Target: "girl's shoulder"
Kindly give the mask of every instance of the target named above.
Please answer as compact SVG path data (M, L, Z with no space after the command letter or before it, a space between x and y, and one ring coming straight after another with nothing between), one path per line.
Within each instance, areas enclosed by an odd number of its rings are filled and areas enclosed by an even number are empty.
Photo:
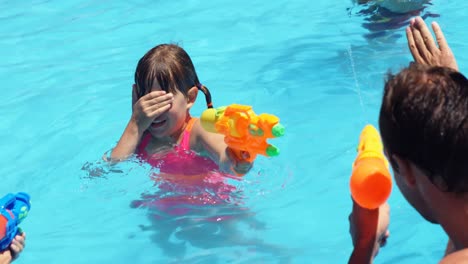
M223 138L225 138L220 134L210 132L203 128L202 124L199 118L198 119L197 117L192 126L190 138L190 143L191 149L195 150L196 152L200 152L205 150L211 146L219 141L224 142Z
M190 133L190 148L195 151L199 151L202 149L201 147L203 139L205 135L203 134L207 133L202 126L200 121L199 118L193 118L193 122Z

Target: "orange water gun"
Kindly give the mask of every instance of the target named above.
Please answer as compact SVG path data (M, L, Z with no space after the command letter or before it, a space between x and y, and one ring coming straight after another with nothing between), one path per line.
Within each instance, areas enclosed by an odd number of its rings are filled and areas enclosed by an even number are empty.
M284 135L285 129L279 122L279 118L273 115L263 113L257 116L253 111L251 106L235 104L226 107L210 108L205 110L202 114L200 120L204 129L208 131L225 135L225 142L233 151L238 158L253 162L258 154L270 157L279 155L279 149L271 144L267 143L267 139L279 137ZM242 158L241 152L249 152L248 158Z
M392 181L388 166L388 162L383 153L383 147L379 133L372 125L366 125L362 131L360 137L359 144L357 148L358 153L355 161L353 164L352 175L350 181L351 194L354 201L362 207L369 209L376 209L386 201L391 193L392 185Z

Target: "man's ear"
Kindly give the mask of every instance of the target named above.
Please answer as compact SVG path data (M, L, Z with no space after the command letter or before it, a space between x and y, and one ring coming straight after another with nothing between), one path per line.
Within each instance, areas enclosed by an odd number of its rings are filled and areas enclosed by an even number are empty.
M133 84L132 87L132 110L134 105L138 100L137 89L137 88L136 84Z
M195 86L194 86L190 88L187 93L187 109L190 109L193 105L194 104L197 97L198 92L198 88Z
M403 159L397 155L392 155L392 159L396 164L398 168L398 172L402 178L403 178L405 183L410 187L414 187L416 184L416 180L414 168L412 167L415 165L405 159Z

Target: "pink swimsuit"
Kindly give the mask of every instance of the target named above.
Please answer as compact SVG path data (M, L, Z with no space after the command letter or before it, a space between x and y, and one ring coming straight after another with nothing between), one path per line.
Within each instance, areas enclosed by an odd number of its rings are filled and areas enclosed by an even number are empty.
M134 206L155 206L161 210L168 211L172 214L180 215L186 213L186 210L176 209L172 207L183 204L201 205L225 203L229 198L231 193L237 189L233 186L225 183L226 176L232 178L231 176L220 172L217 164L209 158L201 156L190 150L190 135L193 124L198 119L192 118L187 125L180 143L171 150L162 154L160 153L148 154L145 149L151 139L151 134L147 133L143 138L136 152L138 156L156 168L161 172L154 177L158 183L159 191L153 196L151 195L142 201L135 201ZM162 190L164 194L158 192Z
M176 145L173 150L162 154L158 153L148 155L145 149L151 139L151 134L147 133L143 138L137 150L137 155L154 167L159 168L161 173L176 175L183 175L190 176L204 174L218 170L218 165L209 158L201 156L190 150L190 136L193 125L197 118L192 118L188 123L186 128L183 133L183 137L180 144Z

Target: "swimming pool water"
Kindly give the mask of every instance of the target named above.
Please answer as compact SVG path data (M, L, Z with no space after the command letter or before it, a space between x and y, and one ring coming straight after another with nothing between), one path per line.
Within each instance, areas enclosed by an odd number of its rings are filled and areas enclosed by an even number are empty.
M2 81L0 108L1 178L0 193L27 191L33 198L30 215L21 225L28 235L27 247L17 263L345 263L352 249L347 219L351 206L348 181L359 132L366 123L376 124L384 76L388 69L398 70L411 60L402 28L371 38L363 25L365 17L357 15L359 9L349 1L226 1L80 1L0 1L0 77ZM111 168L100 162L101 155L114 146L130 117L132 79L137 60L152 46L167 42L178 42L190 54L202 82L211 89L216 106L238 103L252 105L257 113L268 112L279 116L287 129L287 136L271 141L282 150L281 156L270 159L259 157L252 172L240 181L229 181L237 190L226 204L215 206L193 206L190 214L175 216L149 208L131 206L137 201L153 196L162 197L157 184L150 178L151 168L136 162L127 162ZM391 211L391 235L387 247L381 250L376 263L435 263L443 253L446 237L438 226L428 224L410 207L395 187L390 199ZM437 0L425 10L439 16L438 20L457 57L461 71L465 71L467 37L464 33L466 1ZM199 99L192 112L196 117L204 108L203 100Z

